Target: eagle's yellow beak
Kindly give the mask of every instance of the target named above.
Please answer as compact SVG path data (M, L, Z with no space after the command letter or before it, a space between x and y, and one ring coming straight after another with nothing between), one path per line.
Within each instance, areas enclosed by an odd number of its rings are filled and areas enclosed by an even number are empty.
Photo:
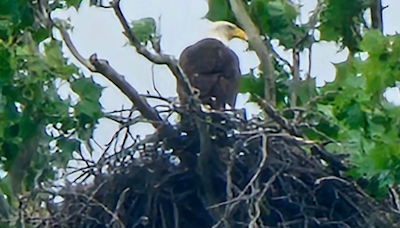
M246 34L242 29L238 28L236 28L233 32L232 34L234 38L235 37L246 41L248 40L248 38Z

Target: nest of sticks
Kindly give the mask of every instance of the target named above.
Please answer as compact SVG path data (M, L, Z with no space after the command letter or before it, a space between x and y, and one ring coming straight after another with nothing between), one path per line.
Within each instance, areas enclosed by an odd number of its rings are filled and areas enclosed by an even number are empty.
M84 227L89 228L137 228L152 227L157 228L270 227L304 228L317 227L364 227L398 227L399 215L384 201L378 201L369 196L355 181L345 177L343 173L349 168L346 164L346 155L327 152L322 145L304 139L293 124L283 117L265 102L260 102L269 118L264 119L258 118L246 119L239 113L203 113L187 120L190 124L173 126L177 133L166 137L149 137L144 140L138 140L133 146L105 159L101 167L93 168L94 181L90 184L67 187L56 193L64 198L61 204L48 203L45 218L37 219L27 216L27 221L35 223L37 227L72 228Z

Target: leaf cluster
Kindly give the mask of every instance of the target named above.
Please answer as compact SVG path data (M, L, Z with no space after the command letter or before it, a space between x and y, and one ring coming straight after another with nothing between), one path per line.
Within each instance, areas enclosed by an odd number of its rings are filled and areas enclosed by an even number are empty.
M9 174L0 183L1 190L8 195L9 203L15 204L12 196L18 193L31 190L37 180L43 181L55 178L56 171L52 167L65 167L73 152L80 152L80 141L90 139L97 120L103 116L99 100L102 88L91 79L82 77L77 67L68 63L61 51L62 43L51 38L51 28L44 27L37 16L40 9L38 3L25 0L16 1L12 0L0 1L0 147L1 169ZM59 86L69 84L73 92L79 96L79 100L63 99L59 96ZM58 0L49 5L50 10L64 6ZM78 5L81 1L66 1L67 5Z

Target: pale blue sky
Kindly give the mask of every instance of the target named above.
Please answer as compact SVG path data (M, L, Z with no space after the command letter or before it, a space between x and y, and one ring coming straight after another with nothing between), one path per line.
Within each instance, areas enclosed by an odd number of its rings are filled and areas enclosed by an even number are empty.
M92 53L97 53L99 58L107 59L113 68L125 76L126 80L131 84L141 93L149 92L155 94L152 83L151 69L152 65L149 61L138 55L132 47L126 45L127 40L122 33L121 25L111 9L101 9L94 7L89 7L88 0L84 0L79 10L72 8L66 11L58 11L53 15L59 18L70 19L74 28L71 37L78 50L83 56L88 58ZM122 9L128 20L134 20L146 17L153 17L157 20L161 17L162 48L165 53L174 54L177 58L184 48L202 38L209 23L203 18L208 9L207 0L122 0ZM337 63L344 60L348 54L347 50L338 53L338 46L331 42L322 42L313 45L312 52L312 61L311 76L316 77L318 85L323 85L325 81L330 81L334 80L335 70L331 62ZM106 111L111 111L131 107L130 101L123 95L106 79L102 75L94 74L95 81L106 87L101 98L101 103ZM175 79L165 66L155 66L154 71L155 85L164 97L176 96L176 88ZM383 4L389 6L384 12L384 21L385 33L392 34L400 31L400 23L397 23L400 6L400 0L383 0ZM242 72L244 73L258 65L258 60L253 52L244 52L248 44L238 40L233 40L230 45L240 58ZM107 120L101 120L95 132L94 137L103 146L109 141L118 127L114 122ZM302 0L301 17L302 22L307 22L310 10L314 8L317 0ZM153 133L153 128L147 124L139 124L133 128L135 134L143 135ZM277 41L271 41L280 55L291 62L290 51L286 52L279 46ZM308 51L301 54L301 64L302 74L306 73L308 66ZM390 100L395 101L399 100L399 94L397 89L392 89L389 96ZM236 107L243 107L248 96L240 95ZM65 85L60 88L61 93L64 97L68 96L67 89ZM246 104L252 114L256 111L254 104ZM66 55L70 57L72 62L81 66L70 54L65 48ZM83 68L86 75L90 75L89 71ZM97 151L103 150L93 144ZM97 159L99 154L95 153L93 157Z

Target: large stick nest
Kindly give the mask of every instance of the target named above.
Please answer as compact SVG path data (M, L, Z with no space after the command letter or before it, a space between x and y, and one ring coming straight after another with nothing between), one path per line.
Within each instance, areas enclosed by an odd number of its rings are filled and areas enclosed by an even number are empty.
M291 124L265 105L269 117L268 121L255 118L248 120L237 114L221 113L194 115L198 122L183 132L181 125L175 126L179 134L164 138L152 137L139 141L128 150L124 150L106 159L106 163L94 170L94 183L65 188L58 193L65 200L60 204L49 203L47 208L48 218L40 220L41 227L88 227L92 228L115 227L196 228L219 227L347 227L391 227L395 227L399 217L386 203L377 201L364 192L355 182L344 176L344 171L348 168L344 161L345 156L327 152L322 145L304 139Z

